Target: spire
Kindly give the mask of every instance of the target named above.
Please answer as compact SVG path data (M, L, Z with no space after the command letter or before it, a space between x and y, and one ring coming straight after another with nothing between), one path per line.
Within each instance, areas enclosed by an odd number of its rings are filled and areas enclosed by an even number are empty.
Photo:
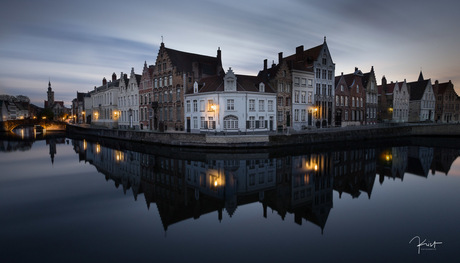
M422 71L421 69L419 76L418 81L423 81L424 79L422 72Z
M324 43L326 43L326 36L324 36Z

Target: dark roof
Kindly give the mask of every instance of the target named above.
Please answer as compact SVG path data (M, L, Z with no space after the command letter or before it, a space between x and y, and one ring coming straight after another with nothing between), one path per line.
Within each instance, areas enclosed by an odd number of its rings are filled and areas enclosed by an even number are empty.
M281 66L281 64L273 64L272 67L259 71L258 76L260 78L264 80L265 81L269 81L274 78L275 78Z
M396 83L394 82L390 82L392 83L387 83L386 86L386 90L385 94L390 93L391 95L394 91L394 90ZM378 87L377 85L378 91L379 94L383 94L383 85L379 85Z
M313 64L318 58L324 45L324 43L322 44L317 46L303 51L298 54L296 53L285 58L282 58L287 61L288 61L288 65L290 69L305 70L313 71ZM303 49L303 46L297 47Z
M242 91L251 92L259 92L259 85L262 81L265 86L265 93L275 93L272 87L265 81L260 77L256 76L240 75L235 75L237 79L237 91L244 92ZM199 89L199 93L212 92L220 92L224 91L224 76L212 76L210 77L202 78L198 83ZM188 90L188 94L193 93L193 90Z
M429 79L427 80L417 81L409 83L406 84L409 86L410 100L421 100L425 91L426 87L427 87L431 80Z
M362 82L364 87L368 87L367 86L370 80L371 76L375 76L374 71L373 65L370 72L366 73L363 74Z
M222 61L218 61L218 57L214 57L197 54L180 51L168 48L165 48L165 52L166 51L173 65L176 66L177 70L183 72L193 72L193 63L198 63L201 68L203 74L210 75L214 75L218 74L217 70Z

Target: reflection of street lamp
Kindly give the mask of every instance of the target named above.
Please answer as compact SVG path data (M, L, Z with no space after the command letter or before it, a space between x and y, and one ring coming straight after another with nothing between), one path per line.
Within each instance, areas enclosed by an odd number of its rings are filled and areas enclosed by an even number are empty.
M214 103L212 106L211 104L211 107L212 111L216 111L217 107Z

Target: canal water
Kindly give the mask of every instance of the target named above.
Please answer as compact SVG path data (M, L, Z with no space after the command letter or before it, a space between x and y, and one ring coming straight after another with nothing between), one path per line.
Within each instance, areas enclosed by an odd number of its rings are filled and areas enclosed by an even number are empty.
M41 138L24 140L0 140L0 262L338 262L458 262L460 203L460 146L457 139L418 138L387 142L368 142L364 144L341 144L325 146L236 151L207 150L172 148L107 140L91 140L48 135Z

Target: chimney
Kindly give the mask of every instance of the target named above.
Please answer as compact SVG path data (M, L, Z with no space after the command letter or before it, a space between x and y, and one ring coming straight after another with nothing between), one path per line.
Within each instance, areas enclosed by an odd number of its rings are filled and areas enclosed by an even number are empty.
M358 67L355 67L355 72L359 71L358 70Z
M116 81L117 77L115 73L115 71L112 75L112 82Z
M283 52L279 52L278 55L278 59L279 59L278 63L281 64L283 57Z
M221 51L219 46L217 52L217 57L218 61L221 61Z
M267 70L267 59L265 59L264 62L264 70Z
M304 51L304 47L302 44L300 47L299 45L296 49L296 56L300 56L303 52Z
M102 85L105 86L107 83L107 81L105 77L104 77L102 81Z

